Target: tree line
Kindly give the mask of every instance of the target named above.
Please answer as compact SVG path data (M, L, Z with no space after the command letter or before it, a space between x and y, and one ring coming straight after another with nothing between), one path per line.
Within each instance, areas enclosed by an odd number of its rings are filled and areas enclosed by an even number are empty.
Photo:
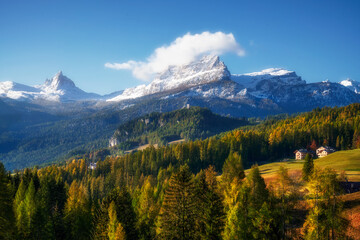
M289 239L299 235L308 239L343 238L348 224L341 215L342 207L338 177L332 169L314 169L310 159L304 167L304 179L299 179L289 174L288 169L280 168L274 183L265 184L256 163L291 155L294 149L306 146L339 143L338 149L357 148L359 139L360 103L341 108L329 108L319 109L294 117L281 120L270 120L252 128L235 130L212 138L157 148L151 147L145 150L123 156L109 157L97 163L96 169L91 170L87 159L73 160L39 169L27 169L11 174L0 163L0 238L9 239ZM299 201L306 201L310 209L304 222L299 223L296 213L296 207ZM253 166L246 176L243 169Z

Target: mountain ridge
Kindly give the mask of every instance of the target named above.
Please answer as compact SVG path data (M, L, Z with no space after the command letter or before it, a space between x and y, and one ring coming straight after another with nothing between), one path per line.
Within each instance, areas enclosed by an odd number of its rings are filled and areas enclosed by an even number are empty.
M261 102L263 98L278 104L283 103L285 98L279 94L279 90L289 99L289 94L301 90L309 98L316 97L315 101L324 106L346 105L352 102L346 102L342 104L334 95L332 100L327 95L333 91L341 95L346 95L344 99L350 99L355 102L359 101L360 97L360 83L354 80L348 79L332 84L328 84L327 89L324 88L322 82L314 83L308 83L299 76L295 72L280 68L273 68L265 69L259 72L240 74L231 74L226 65L222 62L218 56L213 55L205 56L201 59L182 66L169 66L169 68L156 76L152 82L101 96L94 93L88 93L78 88L72 80L63 75L62 71L58 72L53 78L46 80L44 84L32 87L22 84L11 82L0 82L0 98L34 102L36 104L43 104L42 101L52 102L87 101L94 101L103 104L117 104L121 102L135 104L143 99L155 97L160 94L166 98L170 98L176 95L183 95L186 91L188 97L196 96L203 97L205 102L208 99L216 98L234 102L244 101L242 100ZM352 97L348 91L344 90L347 89L354 93ZM319 100L321 94L323 99ZM207 87L206 91L201 90Z

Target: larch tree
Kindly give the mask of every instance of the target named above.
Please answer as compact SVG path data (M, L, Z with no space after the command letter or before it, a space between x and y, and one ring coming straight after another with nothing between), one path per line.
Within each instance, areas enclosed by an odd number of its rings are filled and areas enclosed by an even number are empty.
M117 219L116 207L114 202L112 201L110 204L108 211L109 216L108 231L108 236L109 240L125 240L126 238L125 230L123 228L121 224Z
M313 173L307 185L308 192L308 203L311 207L308 215L305 221L304 225L305 239L333 239L344 238L347 223L341 214L343 205L339 197L340 189L339 183L338 183L336 171L332 169L325 169L315 168Z
M92 221L87 191L83 185L75 180L70 186L68 197L65 207L65 217L64 217L66 225L68 229L68 233L70 238L83 239L89 239L91 231L92 225L91 226Z

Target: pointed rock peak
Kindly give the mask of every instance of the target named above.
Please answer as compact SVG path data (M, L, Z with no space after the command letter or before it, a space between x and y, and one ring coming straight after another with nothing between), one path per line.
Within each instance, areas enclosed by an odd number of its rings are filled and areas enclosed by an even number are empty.
M55 90L58 90L69 87L75 87L75 86L74 82L70 79L63 75L62 71L60 71L51 79L46 80L46 81L44 85Z
M61 70L54 76L56 77L63 76L63 74Z

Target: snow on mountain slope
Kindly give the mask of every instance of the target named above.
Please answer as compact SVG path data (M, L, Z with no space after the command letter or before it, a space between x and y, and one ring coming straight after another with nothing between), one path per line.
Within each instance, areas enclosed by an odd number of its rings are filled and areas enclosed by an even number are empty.
M132 88L125 89L123 93L116 97L106 100L109 101L119 101L127 99L132 99L156 93L183 88L188 88L194 86L199 85L230 78L230 74L226 67L224 63L220 61L218 56L205 56L199 61L191 63L187 65L179 66L171 66L165 71L157 76L150 84L146 85L142 85Z
M10 81L6 81L4 82L0 82L0 97L5 98L9 98L19 100L21 100L32 97L34 95L38 95L40 94L40 90L36 88Z
M0 97L13 99L18 100L26 101L37 100L41 99L49 101L68 101L83 100L98 99L102 98L97 94L84 92L84 91L75 86L74 82L62 74L61 70L51 79L46 80L44 84L35 86L33 87L9 81L4 82L0 82Z
M344 80L338 83L348 88L352 91L358 94L360 94L360 82L358 82L354 80L350 79L345 79L347 80Z
M40 89L44 99L52 100L57 98L61 101L83 100L98 99L100 98L100 95L92 93L88 93L78 88L72 80L63 75L61 71L51 79L46 80L44 84L35 86Z
M272 87L277 87L281 85L295 85L306 84L306 82L296 75L295 71L290 71L280 68L270 68L260 71L262 72L258 72L243 74L235 74L231 76L232 80L242 85L246 88L253 90L266 90Z

